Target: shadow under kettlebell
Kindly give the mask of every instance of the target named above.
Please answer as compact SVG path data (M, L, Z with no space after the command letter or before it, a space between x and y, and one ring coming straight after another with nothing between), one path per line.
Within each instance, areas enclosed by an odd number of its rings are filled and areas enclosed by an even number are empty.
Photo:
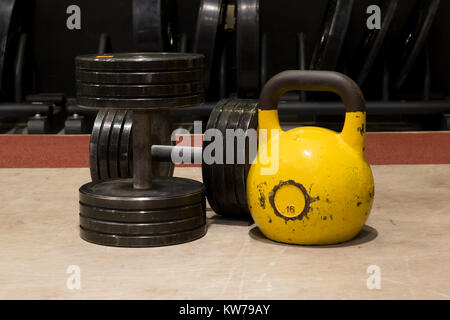
M375 239L378 235L378 231L374 228L368 225L364 225L360 232L351 240L344 242L331 245L304 245L290 244L279 242L274 241L269 239L264 236L257 226L250 229L249 232L250 237L258 241L271 244L285 246L309 247L312 248L332 248L343 247L356 246L362 244L367 243Z

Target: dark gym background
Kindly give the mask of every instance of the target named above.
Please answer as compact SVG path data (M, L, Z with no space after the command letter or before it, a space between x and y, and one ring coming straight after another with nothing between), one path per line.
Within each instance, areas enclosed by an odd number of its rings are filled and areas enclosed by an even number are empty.
M25 96L30 94L61 93L63 98L54 103L52 111L44 116L52 118L46 125L27 131L37 133L61 133L74 113L85 118L85 127L68 133L88 133L96 112L77 109L75 100L74 57L81 54L97 52L101 34L106 33L110 38L113 52L129 52L138 50L133 40L133 13L131 0L76 0L31 0L24 29L28 32L27 63L31 75L30 80L24 79L24 100L32 101ZM387 60L391 69L402 59L402 46L411 26L412 12L419 0L402 0L395 14L393 24L374 68L362 89L368 102L368 131L381 131L448 130L450 105L450 48L448 32L450 23L447 17L450 13L450 1L441 1L426 43L401 90L389 95L389 101L406 101L399 107L389 109L389 104L379 110L371 109L370 102L382 100L383 61ZM260 28L267 41L266 58L267 78L283 70L298 68L298 35L303 32L306 66L308 66L315 47L320 38L328 0L260 0ZM285 100L295 100L287 106L280 105L281 120L288 126L311 124L324 126L338 130L342 124L344 110L334 111L302 109L302 104L295 94L289 94ZM337 71L348 72L348 66L359 59L358 50L364 40L365 21L369 15L365 12L368 5L376 4L381 1L356 0L354 6L348 30L340 57ZM18 133L27 132L15 129L21 126L26 127L36 114L15 113L12 102L18 102L12 89L1 97L0 115L1 133ZM196 21L201 0L176 0L178 28L187 37L187 51L191 51L195 35ZM199 106L188 112L178 111L173 114L176 124L188 127L193 119L206 120L211 106L216 101L209 101L209 106ZM81 30L70 30L66 29L67 6L77 4L81 9ZM228 49L228 58L229 63L228 72L231 79L227 96L234 96L234 85L235 60L232 49ZM328 95L308 94L307 102L336 100ZM429 98L424 94L427 60L429 64ZM437 105L420 103L425 100L430 100ZM8 81L15 82L12 76Z

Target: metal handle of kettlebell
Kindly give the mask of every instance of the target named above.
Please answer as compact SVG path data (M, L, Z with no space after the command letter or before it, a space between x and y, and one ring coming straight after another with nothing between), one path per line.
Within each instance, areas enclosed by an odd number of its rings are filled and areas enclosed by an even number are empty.
M294 90L317 91L324 91L333 92L340 96L346 107L346 117L344 127L341 133L342 138L348 143L356 148L364 147L365 120L366 108L364 97L358 85L351 79L345 75L337 72L329 71L316 71L288 70L280 73L272 77L265 85L260 93L259 102L259 128L269 129L276 128L280 128L278 120L277 110L280 97L286 92ZM262 116L262 113L270 113L266 116Z

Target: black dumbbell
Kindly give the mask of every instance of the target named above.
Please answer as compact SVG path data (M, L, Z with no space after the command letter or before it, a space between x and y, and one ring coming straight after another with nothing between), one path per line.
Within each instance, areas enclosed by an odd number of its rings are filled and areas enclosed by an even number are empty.
M132 150L132 178L119 178L93 181L82 186L79 191L80 197L80 234L83 239L94 243L115 246L138 247L170 245L197 239L206 233L205 197L205 188L202 183L189 179L167 176L155 176L152 170L153 164L151 153L154 124L152 119L160 117L164 111L174 107L187 107L201 103L203 99L203 91L201 78L195 79L180 92L178 87L171 84L160 85L159 79L168 73L193 71L202 73L203 63L203 56L196 54L168 53L129 53L125 54L91 55L76 57L77 74L83 74L89 76L108 73L114 78L125 73L131 74L131 78L143 73L151 74L145 84L136 86L125 81L109 87L102 82L86 82L78 78L77 102L81 107L108 110L102 120L102 127L111 127L118 116L121 124L132 120L133 127L128 134L132 137L127 142L128 147L127 154ZM99 149L102 154L120 153L122 135L118 134L113 140L118 141L114 150L110 149L109 143L113 135L108 135L104 144L99 140L98 146L106 145L106 149ZM111 163L107 162L103 170L108 170ZM144 90L145 94L139 94L140 90ZM116 164L120 172L120 163ZM158 91L153 86L158 86Z
M223 145L231 146L235 149L233 163L226 163L226 148L222 154L223 158L213 163L198 162L197 159L203 159L203 148L196 147L169 146L171 133L161 131L159 139L151 147L152 163L155 175L167 175L165 168L170 165L173 170L173 159L187 159L189 163L202 164L202 175L206 190L207 197L211 206L215 212L224 216L250 218L246 197L246 179L251 162L254 156L249 148L249 140L245 137L241 137L245 143L239 143L235 140ZM225 139L227 129L235 130L241 129L244 134L257 129L257 100L232 99L219 101L212 111L205 129L218 129ZM116 162L108 162L107 148L98 146L98 139L94 136L109 136L102 131L112 132L110 136L120 136L120 142L128 144L130 140L129 133L133 124L131 118L124 130L118 126L112 129L101 125L106 111L101 111L98 115L94 127L91 142L90 160L91 164L91 176L93 181L114 178L110 175L97 173L97 165L101 168L116 167ZM125 173L125 177L130 177L133 170L133 163L127 159L133 159L132 150L120 154L125 163L125 169L120 172ZM109 149L117 149L114 146L116 139L109 139L110 144ZM238 163L238 154L244 155L245 163ZM203 147L207 147L212 141L204 141ZM167 139L169 143L159 142ZM121 111L107 111L113 113Z

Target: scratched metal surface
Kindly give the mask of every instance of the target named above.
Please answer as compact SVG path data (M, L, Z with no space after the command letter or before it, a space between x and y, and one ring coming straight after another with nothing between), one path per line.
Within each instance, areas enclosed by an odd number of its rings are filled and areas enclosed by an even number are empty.
M373 166L376 190L375 202L366 227L357 239L342 245L327 247L308 247L277 244L263 239L253 225L240 221L222 219L209 210L209 230L206 236L194 242L168 247L140 249L111 248L94 245L81 240L78 235L77 188L89 180L89 169L0 169L0 211L2 222L0 226L0 299L32 298L55 299L110 299L114 298L135 299L288 299L321 298L386 299L450 299L450 233L450 165L396 165L392 166ZM82 287L78 290L69 290L66 285L69 276L66 272L70 265L80 266ZM381 272L381 290L368 290L367 285L367 267L377 265ZM200 179L200 168L176 168L175 175Z

